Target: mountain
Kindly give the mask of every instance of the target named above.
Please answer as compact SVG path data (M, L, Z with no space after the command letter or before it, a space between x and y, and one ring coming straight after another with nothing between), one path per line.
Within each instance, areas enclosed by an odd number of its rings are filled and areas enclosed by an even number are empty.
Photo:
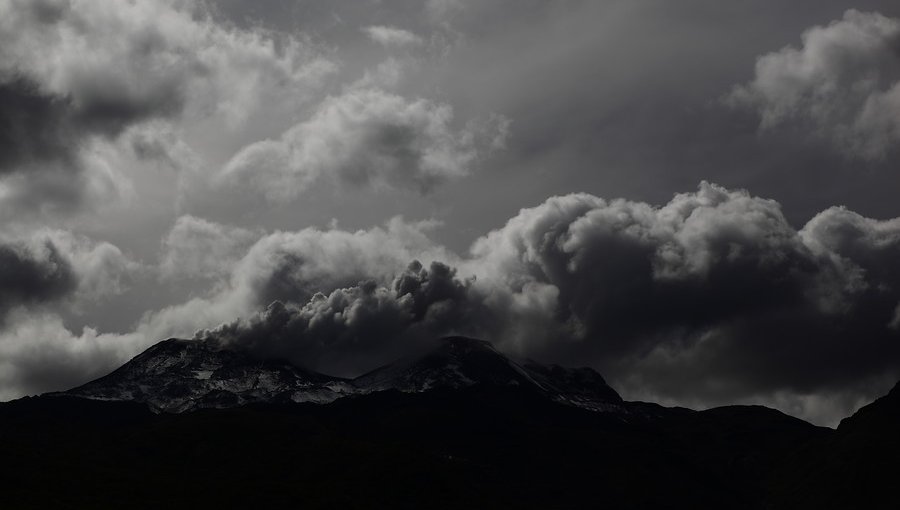
M157 507L164 505L204 507L266 506L316 508L496 508L500 509L602 507L625 509L662 508L722 509L900 508L895 486L900 418L900 389L864 408L832 431L761 406L728 406L702 411L623 401L596 371L513 361L482 341L453 336L435 343L434 347L351 380L331 377L200 342L170 339L155 345L110 374L73 390L0 404L0 495L4 508Z
M771 508L806 508L839 509L847 508L888 509L900 508L900 490L896 487L900 467L900 382L888 394L861 408L853 416L843 419L835 433L794 453L775 473L771 499L780 503Z
M210 342L176 339L168 339L151 347L108 375L68 391L56 394L99 400L131 401L145 403L154 411L181 412L204 408L227 408L262 402L330 402L356 390L347 381L304 370L285 362L258 360L241 351L220 349Z
M622 398L607 384L599 373L589 368L572 369L555 366L546 366L531 362L521 365L499 352L489 342L463 337L448 337L441 340L435 349L423 355L408 358L365 374L353 380L354 385L369 392L373 391L396 390L404 392L421 392L439 388L461 388L475 385L508 386L536 392L558 402L596 410L619 410Z
M523 367L499 352L488 342L464 337L448 337L438 341L435 347L350 380L332 377L302 369L283 361L260 360L240 351L223 349L210 342L190 340L168 339L151 347L108 375L68 391L54 394L99 400L144 402L155 412L183 412L206 408L229 408L255 403L328 403L343 397L392 390L408 393L418 393L438 389L457 389L475 385L515 386L532 391L558 402L596 410L620 410L622 400L598 373L589 368L569 369L556 366L543 366L532 362Z

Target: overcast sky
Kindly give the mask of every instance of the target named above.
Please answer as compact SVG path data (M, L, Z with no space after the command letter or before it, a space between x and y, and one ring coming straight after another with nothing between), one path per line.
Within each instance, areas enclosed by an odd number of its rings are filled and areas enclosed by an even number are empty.
M334 2L325 0L185 1L7 0L0 2L0 400L71 387L103 374L167 336L210 337L337 375L356 375L425 338L460 332L486 338L511 355L596 368L626 397L701 408L729 403L762 403L828 426L889 389L900 376L900 4L895 1L776 0L459 0Z

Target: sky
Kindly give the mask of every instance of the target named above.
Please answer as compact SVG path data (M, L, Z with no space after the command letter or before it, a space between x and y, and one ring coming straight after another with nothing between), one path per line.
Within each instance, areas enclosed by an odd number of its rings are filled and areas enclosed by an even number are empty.
M369 0L157 1L5 0L0 3L0 401L72 387L103 375L157 341L170 337L205 338L335 375L356 376L426 340L455 333L485 338L510 356L597 369L625 398L701 408L738 403L767 405L829 427L891 388L900 377L900 33L900 5L894 1L776 0Z

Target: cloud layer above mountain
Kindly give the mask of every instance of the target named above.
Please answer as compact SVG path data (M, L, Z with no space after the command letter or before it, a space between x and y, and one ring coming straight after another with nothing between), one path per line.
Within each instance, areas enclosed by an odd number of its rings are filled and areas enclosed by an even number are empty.
M358 284L279 287L278 301L259 314L199 335L290 359L322 371L351 375L396 355L399 344L459 333L481 336L518 355L598 368L627 393L672 399L723 402L787 393L798 395L834 391L900 375L898 344L900 274L892 265L900 247L900 222L870 220L843 208L826 209L797 231L786 221L777 202L703 183L697 192L680 194L662 207L625 200L607 200L584 194L555 197L536 207L523 210L504 226L476 240L469 257L455 261L456 269L437 261L426 267L415 261L403 272L376 274ZM287 266L312 274L323 261L313 262L299 251ZM285 281L282 270L266 266L276 282ZM317 281L294 272L288 281ZM265 287L256 286L256 293L276 297ZM268 244L269 251L284 250L285 244ZM356 260L349 265L355 270L367 266ZM250 251L260 257L261 245ZM366 272L349 272L358 279Z

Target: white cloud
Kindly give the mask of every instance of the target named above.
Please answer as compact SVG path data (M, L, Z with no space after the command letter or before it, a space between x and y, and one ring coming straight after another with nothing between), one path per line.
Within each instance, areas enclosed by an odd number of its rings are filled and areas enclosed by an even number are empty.
M374 25L363 28L363 30L371 40L386 47L398 47L419 45L423 42L421 38L410 31L390 26L384 26Z
M882 159L900 143L900 20L875 13L865 13L849 9L842 19L825 26L812 27L803 34L801 48L789 47L761 56L756 63L755 76L751 82L735 88L727 98L732 104L752 107L759 112L763 129L769 129L794 121L807 122L815 133L832 141L848 154L871 160Z
M60 279L71 280L71 285L62 285L49 296L55 301L64 301L75 307L125 292L133 281L147 270L144 266L125 254L116 246L107 242L98 242L87 237L63 230L43 228L26 233L0 235L0 247L18 253L17 264L24 270L28 269L28 274L3 274L7 286L14 280L18 280L25 287L51 284ZM37 281L31 282L22 280L27 277ZM7 270L13 270L12 266L3 268ZM36 280L44 280L42 284Z
M199 218L188 215L178 218L175 224L163 240L164 253L159 267L161 278L172 280L179 279L214 279L227 275L238 261L244 256L249 248L262 234L246 229L221 225Z
M352 87L341 95L327 98L309 120L296 125L277 139L258 142L244 148L230 160L219 176L222 182L259 191L272 201L285 201L295 198L322 177L355 186L408 189L426 192L439 183L467 175L480 156L502 144L508 124L501 116L490 117L488 121L471 123L456 130L453 125L453 110L451 106L422 99L410 100L376 88Z
M351 232L338 229L321 230L309 228L294 232L276 232L260 239L237 264L231 276L231 292L244 296L246 300L256 306L264 306L277 299L287 302L304 302L317 292L329 292L340 287L354 285L362 280L373 279L387 285L395 275L404 270L410 261L417 259L428 265L432 261L453 261L457 258L450 252L430 239L428 233L435 225L431 222L409 223L398 217L390 220L385 226Z
M58 315L46 312L32 313L17 311L11 319L10 325L0 332L0 400L6 400L27 395L70 388L106 374L141 351L147 345L139 335L102 334L91 328L84 328L80 334L74 334L66 328Z
M0 5L0 76L14 74L31 80L45 93L71 101L73 107L84 115L98 117L97 121L175 115L185 110L200 115L219 113L234 122L240 121L257 101L279 88L297 96L334 67L331 62L319 56L307 42L296 37L282 36L277 42L263 32L242 30L217 24L196 4L171 0L101 3L85 0L42 0L33 2L14 0Z
M323 79L338 68L325 52L300 35L276 34L259 29L243 29L215 21L202 3L173 0L139 0L107 3L85 0L0 1L0 108L10 125L0 125L0 145L7 154L0 162L0 212L17 211L60 216L82 208L93 209L131 192L133 176L116 164L117 148L109 142L133 126L136 134L165 131L161 124L174 123L201 131L213 126L223 132L237 132L256 115L269 116L275 107L289 117L309 101ZM193 154L183 141L133 136L138 156L168 157L169 164L181 164ZM152 129L140 130L147 122L157 125ZM162 154L163 142L172 150Z
M60 230L43 230L37 232L32 241L39 239L49 240L67 257L79 279L77 295L73 300L77 304L83 300L96 301L100 299L120 294L126 291L132 283L149 271L144 265L125 254L116 246L107 242L97 242L87 237Z

